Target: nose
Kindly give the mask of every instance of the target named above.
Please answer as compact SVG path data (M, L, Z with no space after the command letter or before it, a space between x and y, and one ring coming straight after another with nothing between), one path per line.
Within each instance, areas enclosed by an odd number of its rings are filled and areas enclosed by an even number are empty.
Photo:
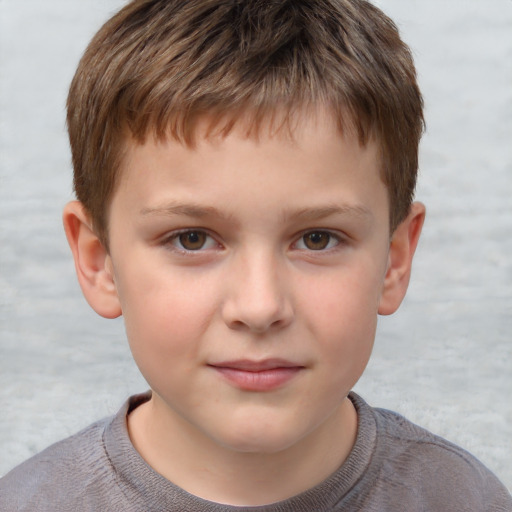
M246 330L260 334L272 329L277 329L285 327L291 323L294 313L286 276L286 270L279 263L277 258L270 255L254 254L250 256L242 256L233 265L230 270L226 285L228 291L223 304L222 313L225 322L231 329Z

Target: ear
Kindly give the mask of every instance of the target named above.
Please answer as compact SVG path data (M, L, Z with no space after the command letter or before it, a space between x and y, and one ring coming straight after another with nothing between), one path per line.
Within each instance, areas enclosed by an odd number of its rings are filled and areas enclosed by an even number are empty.
M396 229L391 238L388 260L388 265L378 309L378 313L382 315L389 315L393 313L397 310L406 294L411 274L412 261L420 236L425 217L425 208L423 204L416 202L411 205L410 212L406 218Z
M90 217L80 201L72 201L65 206L63 214L63 223L69 245L73 254L77 276L83 293L90 306L100 315L106 318L116 318L122 314L121 308L113 276L112 262L110 256L93 229Z

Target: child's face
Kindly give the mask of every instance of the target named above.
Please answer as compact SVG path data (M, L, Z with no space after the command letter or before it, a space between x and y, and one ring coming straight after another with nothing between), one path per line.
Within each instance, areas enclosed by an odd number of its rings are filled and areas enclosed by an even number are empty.
M109 221L110 256L106 264L113 276L134 358L152 389L159 411L219 445L235 450L271 452L287 448L315 431L335 413L367 364L374 339L377 315L388 263L389 239L387 191L379 175L376 144L361 148L352 135L341 136L328 117L321 115L296 129L293 141L285 135L271 136L264 132L258 140L244 137L240 130L209 142L200 138L196 148L188 148L176 142L130 144L122 171L122 178L112 200Z

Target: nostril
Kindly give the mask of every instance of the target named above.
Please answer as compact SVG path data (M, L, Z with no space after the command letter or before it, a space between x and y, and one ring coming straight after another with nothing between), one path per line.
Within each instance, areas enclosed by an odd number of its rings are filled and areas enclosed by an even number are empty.
M261 334L271 330L284 328L290 323L293 316L293 310L289 305L285 304L279 307L263 309L252 308L245 304L243 308L240 304L233 304L224 308L224 320L230 329L237 330L247 330L256 333Z
M231 329L236 330L243 330L247 329L247 326L243 322L239 320L234 320L236 321L229 322L228 325Z

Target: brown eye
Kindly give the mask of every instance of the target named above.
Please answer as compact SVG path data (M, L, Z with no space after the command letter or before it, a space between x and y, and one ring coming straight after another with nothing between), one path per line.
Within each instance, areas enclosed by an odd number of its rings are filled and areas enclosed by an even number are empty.
M333 238L331 234L327 232L319 231L308 233L302 237L303 242L305 247L310 250L323 250L329 247Z
M179 243L183 249L191 251L199 250L203 248L208 238L207 234L201 231L186 231L188 232L181 233L178 237Z

